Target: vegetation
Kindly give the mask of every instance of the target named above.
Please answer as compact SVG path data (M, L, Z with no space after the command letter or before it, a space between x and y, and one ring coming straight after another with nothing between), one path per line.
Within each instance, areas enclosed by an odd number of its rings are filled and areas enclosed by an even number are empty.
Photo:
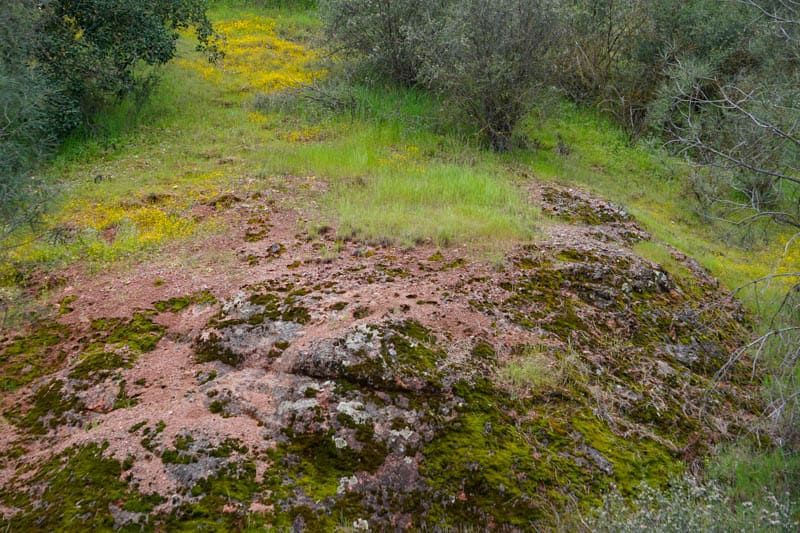
M227 208L291 191L291 206L300 213L298 236L321 240L335 228L324 257L334 259L349 239L369 245L453 247L501 266L513 244L536 240L537 228L552 223L528 200L526 186L536 179L578 184L625 206L658 240L636 243L635 252L661 265L687 294L701 299L708 292L670 246L694 257L731 289L761 279L738 294L756 315L755 341L729 356L754 361L766 401L761 422L744 428L740 443L721 448L705 465L705 481L675 480L666 491L635 487L643 476L661 487L681 470L675 453L646 439L625 444L585 406L561 427L536 417L521 429L563 445L576 430L613 463L625 485L596 516L581 508L591 528L738 529L761 520L776 530L796 528L800 401L797 358L797 190L800 149L797 134L797 8L793 2L639 1L443 2L342 0L310 1L216 2L207 18L202 1L148 2L110 1L50 2L41 11L25 0L0 5L0 106L5 110L0 135L0 211L3 246L1 312L29 311L58 285L42 285L40 276L76 262L99 271L136 263L170 244L228 231ZM478 498L432 514L443 522L455 512L465 524L479 520L473 502L493 508L489 515L523 527L529 519L491 490L509 490L508 498L523 498L539 489L525 461L531 451L510 416L540 394L577 394L601 404L596 385L572 386L569 369L581 364L571 346L567 356L528 347L497 363L480 390L458 390L467 401L458 424L427 449L429 475L454 501L465 478ZM66 382L48 376L65 366L89 388L130 368L163 337L165 329L147 312L98 324L72 360L60 348L69 336L63 326L45 324L1 341L0 386L10 393L35 385L28 410L9 410L5 417L36 434L47 434L85 407ZM561 272L580 255L555 256L560 265L515 264L530 273L498 310L523 327L537 327L562 341L603 328L576 314L586 303L557 296ZM329 431L291 438L281 459L300 473L322 476L321 496L330 497L359 464L374 472L389 451L369 426L355 426L366 452L339 448ZM53 499L71 470L82 473L89 459L103 467L78 499L90 501L98 528L114 525L103 499L92 499L96 485L123 473L99 448L74 449L41 469L36 479L56 481L43 495L54 528L74 512ZM260 490L251 464L243 463L202 481L185 514L210 524L232 500L247 502ZM428 372L432 389L441 387L440 352L427 350L413 330L387 341L379 363ZM258 319L313 324L315 310L301 307L288 295L267 294L249 304L265 307ZM197 287L178 297L158 296L151 304L163 320L218 304L211 292ZM243 359L211 338L195 348L196 362L237 366ZM554 452L543 460L595 494L607 487ZM157 503L113 482L115 504L148 513ZM657 331L641 333L651 348L681 326L656 309ZM153 453L175 467L187 465L189 443ZM120 381L115 410L136 406L132 381ZM536 509L565 504L571 494L536 493ZM58 174L67 186L45 206L47 174ZM271 222L253 217L247 243L262 242ZM229 416L240 406L224 397L208 401L209 410ZM648 405L635 415L683 424L680 413L655 413ZM642 453L654 452L654 464L627 470ZM487 344L472 357L495 362L495 349ZM64 299L59 312L69 316L81 303ZM236 256L220 253L219 262L235 268ZM189 260L176 254L170 267L180 270ZM16 307L6 297L13 292L26 303ZM594 213L575 213L575 219L590 223ZM363 320L370 309L346 307ZM619 366L631 346L618 346ZM158 277L147 289L160 290L165 281ZM383 275L407 276L389 265ZM153 83L153 66L159 66L160 84ZM325 35L334 58L319 43ZM713 309L698 314L714 321ZM209 64L208 53L225 59ZM453 449L465 460L452 463Z
M111 99L133 94L138 98L148 93L155 80L153 74L142 67L163 65L173 58L179 30L192 26L196 28L200 48L216 54L211 24L206 16L204 0L148 1L111 0L53 1L42 4L29 0L11 0L0 5L0 36L3 42L0 58L0 105L4 111L0 139L4 155L0 175L0 238L4 238L23 222L33 222L40 206L41 186L33 176L41 163L64 135L83 123L91 123L99 110Z
M511 137L517 123L524 114L533 97L532 90L544 77L548 55L556 40L555 13L548 1L499 0L489 4L476 0L466 0L453 3L442 16L440 21L434 21L424 37L418 37L422 76L425 85L439 91L455 110L460 110L469 118L496 151L505 152L510 148Z

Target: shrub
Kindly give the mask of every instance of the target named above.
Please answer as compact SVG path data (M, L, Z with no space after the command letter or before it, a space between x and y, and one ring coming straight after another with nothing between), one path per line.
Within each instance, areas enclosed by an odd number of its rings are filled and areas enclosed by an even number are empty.
M645 133L649 106L659 91L670 85L668 69L677 61L703 60L714 69L732 76L749 67L755 59L749 47L757 27L752 24L753 17L741 3L712 0L622 0L611 2L604 0L574 0L560 10L565 39L560 43L555 80L572 99L595 103L608 112L633 136Z
M35 36L32 5L16 0L0 5L0 112L0 210L0 241L21 224L32 221L41 203L32 201L41 194L40 183L32 177L32 172L53 146L56 140L54 133L56 122L52 119L57 109L62 110L60 123L74 121L75 116L57 88L52 86L45 76L28 67L28 59Z
M323 0L320 5L328 36L334 47L344 51L348 56L366 59L375 72L404 85L413 85L417 80L420 64L412 36L423 26L426 18L439 11L444 0Z
M37 15L36 32L33 55L43 73L56 85L62 88L87 118L108 98L123 96L148 85L147 78L137 75L137 69L141 64L162 65L174 56L179 30L193 26L196 30L200 48L215 53L212 25L206 16L206 0L53 0L43 4Z
M442 18L432 23L426 35L417 35L416 40L422 61L421 74L426 85L437 90L450 101L454 109L461 111L473 122L495 150L506 151L510 146L511 136L515 126L527 109L534 89L545 77L548 56L557 34L554 12L548 0L499 0L489 3L479 0L462 0L452 4Z

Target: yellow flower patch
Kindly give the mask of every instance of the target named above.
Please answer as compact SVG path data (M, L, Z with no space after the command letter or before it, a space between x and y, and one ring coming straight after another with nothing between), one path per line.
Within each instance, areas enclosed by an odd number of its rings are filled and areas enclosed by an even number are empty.
M312 65L319 55L312 50L299 44L280 38L276 33L274 20L265 17L249 16L243 19L218 22L214 28L223 36L222 47L224 58L216 65L209 64L202 58L178 60L178 64L196 71L206 79L225 85L228 90L244 92L271 92L306 83L324 74L323 70L316 70Z

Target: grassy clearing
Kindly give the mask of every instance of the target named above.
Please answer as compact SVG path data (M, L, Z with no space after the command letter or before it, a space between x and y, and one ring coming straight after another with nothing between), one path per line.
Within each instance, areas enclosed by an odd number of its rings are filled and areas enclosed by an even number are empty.
M259 114L253 106L253 96L303 83L323 74L317 61L318 54L307 45L315 40L320 23L307 11L249 9L222 5L211 14L225 37L226 59L212 66L196 53L188 37L179 43L179 57L162 71L162 80L149 100L140 107L128 101L105 112L91 131L80 132L68 139L51 168L62 187L45 222L45 233L20 235L21 245L8 255L15 269L58 268L80 259L96 270L123 259L134 262L172 242L222 230L216 218L195 220L191 208L228 192L244 193L281 184L281 175L315 175L332 183L331 192L322 202L324 213L308 213L321 224L338 225L344 232L375 240L390 240L409 244L417 241L491 243L491 247L530 236L536 211L524 204L500 165L474 165L476 153L467 161L430 166L428 162L454 142L427 129L408 127L409 118L435 113L435 102L420 93L361 90L371 114L358 117L327 115L322 119L285 112ZM375 113L395 119L373 121ZM355 189L354 178L363 178Z
M443 247L458 242L468 242L478 247L486 243L496 246L530 238L533 225L534 211L522 202L519 193L510 182L490 173L465 169L456 165L429 165L421 169L415 169L409 172L397 171L377 175L355 189L341 184L337 185L333 202L339 220L341 233L348 232L374 241L390 236L408 245L419 239L430 239Z
M162 79L149 100L141 106L129 100L106 110L91 130L79 131L65 142L49 173L58 177L60 192L53 202L43 230L20 235L7 259L16 269L55 268L83 259L91 268L102 268L121 259L136 260L168 243L220 230L220 222L214 218L197 221L192 215L192 208L221 194L259 189L249 171L262 156L259 149L272 132L265 131L249 104L255 92L294 82L298 72L311 72L312 53L301 45L293 43L278 35L293 36L305 21L289 16L279 19L243 14L234 22L220 25L227 35L228 64L209 65L193 48L189 38L179 41L179 59L162 70ZM286 64L285 70L271 69L272 78L266 82L241 66L252 59L253 42L262 43L257 61Z
M280 175L316 176L330 182L330 191L321 201L323 213L307 213L321 224L336 225L343 234L396 242L487 243L503 248L508 242L531 239L538 213L523 201L516 187L532 177L580 184L624 205L659 238L696 257L732 288L767 272L779 262L783 249L762 247L755 262L752 251L731 247L694 215L681 187L687 169L650 146L630 146L621 130L597 114L561 103L543 105L524 127L533 147L500 157L482 150L455 128L440 120L440 102L418 90L377 87L351 89L356 108L334 113L293 112L297 109L258 111L253 107L254 95L305 82L324 73L313 47L319 34L319 22L312 11L242 7L229 3L217 5L212 15L226 36L227 59L212 67L196 54L189 39L181 41L179 58L163 71L163 80L150 100L138 107L129 101L106 112L92 132L81 132L68 140L51 169L65 186L48 218L46 236L12 252L12 262L55 268L82 258L99 267L123 258L136 258L173 241L220 230L219 220L194 220L190 215L192 207L225 192L255 190L280 182ZM786 269L798 266L797 253L783 260ZM670 262L663 253L650 258ZM556 147L567 145L568 156Z

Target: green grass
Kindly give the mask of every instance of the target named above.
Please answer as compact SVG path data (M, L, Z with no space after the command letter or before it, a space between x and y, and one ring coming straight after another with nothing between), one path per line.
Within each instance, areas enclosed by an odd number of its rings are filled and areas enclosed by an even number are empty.
M519 396L526 396L535 392L539 392L543 389L558 384L562 378L562 372L546 355L529 347L522 356L507 362L498 368L497 375L497 381L508 388Z
M161 70L162 82L142 106L129 101L110 107L98 117L94 129L77 132L65 142L48 172L59 177L61 192L53 203L44 233L19 234L19 242L34 241L10 254L16 269L38 268L55 269L81 260L97 271L121 260L132 265L175 241L194 239L223 229L215 218L195 222L189 215L194 205L224 193L293 187L283 176L314 176L328 184L327 193L315 199L322 210L305 210L314 224L336 226L342 235L407 244L426 240L440 245L464 243L478 249L488 246L503 251L511 242L535 239L536 209L526 204L519 189L533 179L553 180L569 185L578 185L624 205L656 237L695 257L730 289L770 272L779 263L779 271L797 270L800 261L796 252L783 259L780 234L775 245L733 246L720 235L724 233L693 214L693 204L684 191L688 167L649 144L631 146L623 131L598 113L556 100L542 103L521 127L534 148L500 156L485 150L441 112L442 103L423 91L382 86L358 86L343 90L354 106L337 113L316 112L304 100L285 110L268 110L255 119L254 92L235 92L174 63ZM277 35L311 45L317 44L321 26L314 10L291 8L288 3L267 2L268 6L231 1L215 3L211 15L216 21L263 14L274 17ZM119 210L122 202L145 202L153 194L168 198L164 205L138 216ZM677 268L657 246L644 244L639 251L669 269ZM60 239L61 231L90 226L99 217L97 206L107 215L106 224L80 231L77 239ZM179 42L179 58L197 58L189 38ZM570 150L565 157L555 148L561 140ZM755 310L756 294L742 294ZM116 233L110 244L104 236L110 228Z
M708 472L711 478L721 480L727 488L729 495L737 501L759 502L766 496L765 489L776 496L794 501L798 512L800 512L800 485L796 484L800 476L800 455L779 449L765 451L752 449L741 442L724 448L719 455L712 459L708 466Z
M430 240L441 246L462 242L468 242L480 247L485 243L496 245L528 239L532 234L535 211L521 200L519 193L509 181L498 175L453 165L432 164L409 171L396 170L377 174L356 187L344 184L336 184L331 202L337 215L341 233L350 233L371 240L390 238L408 244L421 240Z
M650 146L630 146L623 132L597 113L559 102L539 108L523 127L536 148L501 156L485 151L441 114L441 102L419 90L381 87L355 87L349 95L357 107L335 114L268 110L260 120L253 120L252 93L234 93L174 63L163 70L163 79L148 102L138 107L128 101L101 114L94 130L80 132L68 139L51 168L54 175L63 176L64 191L53 205L50 227L84 223L76 213L88 213L95 204L115 209L123 199L141 199L153 193L173 198L161 209L165 214L155 239L141 239L141 228L122 215L114 244L104 242L101 231L85 232L75 243L41 240L16 255L19 261L55 268L83 258L98 267L123 259L133 262L171 242L221 230L213 221L183 224L192 205L227 191L281 186L281 175L314 176L329 183L329 192L321 200L322 213L312 213L316 223L336 226L343 235L408 244L429 240L441 245L495 243L502 249L510 242L533 239L537 214L517 189L533 177L578 184L625 205L655 236L694 256L732 288L767 272L777 250L763 249L754 263L751 251L733 248L692 214L690 201L682 196L684 166ZM276 33L299 42L314 43L320 27L314 11L289 8L279 2L249 6L236 2L217 2L211 15L218 20L265 13L276 18ZM192 42L183 39L179 47L179 57L195 58ZM571 149L565 158L555 148L560 138Z
M797 271L800 267L796 252L784 258L783 244L792 236L777 229L771 232L768 240L752 241L744 247L730 237L731 228L721 223L710 223L695 212L696 206L688 192L686 180L691 170L686 163L665 153L657 141L646 141L631 145L626 135L607 118L594 111L561 102L541 106L524 125L527 135L538 143L539 149L513 154L512 161L529 165L536 177L580 186L625 206L656 238L670 244L696 259L722 281L725 286L734 289L770 272L777 267L782 271ZM560 156L555 149L560 137L569 150L568 156ZM748 295L745 302L754 303Z

